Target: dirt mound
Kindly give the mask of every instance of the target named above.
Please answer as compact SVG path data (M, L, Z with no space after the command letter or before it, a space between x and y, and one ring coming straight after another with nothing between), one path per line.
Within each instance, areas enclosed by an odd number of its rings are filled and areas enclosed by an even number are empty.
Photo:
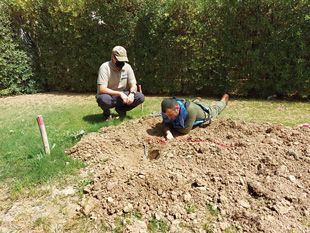
M165 229L170 232L250 232L286 232L291 231L310 232L310 188L310 128L291 128L276 124L249 123L215 119L207 128L195 128L189 135L179 136L170 141L165 141L160 129L161 117L147 116L137 120L123 122L121 125L103 128L97 133L92 133L86 136L75 146L66 152L73 157L85 161L93 171L92 183L85 187L86 198L81 204L83 213L99 221L104 220L110 230L118 227L115 219L123 219L119 227L126 232L146 232L150 220L167 224Z

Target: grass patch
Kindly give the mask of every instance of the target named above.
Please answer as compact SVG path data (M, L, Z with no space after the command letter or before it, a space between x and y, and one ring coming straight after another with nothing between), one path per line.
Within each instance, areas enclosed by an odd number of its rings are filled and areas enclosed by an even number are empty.
M302 220L302 225L306 227L310 227L310 216L305 216L307 217L303 217Z
M50 221L48 217L40 217L36 219L34 223L32 228L34 229L39 227L41 226L43 228L44 232L49 232L50 230Z
M86 187L89 183L90 185L91 179L91 177L87 177L89 178L83 180L79 182L77 186L79 197L81 199L82 199L84 191L85 185Z
M186 206L186 210L187 214L195 213L197 206L195 203L188 203Z
M214 232L212 226L211 226L207 223L203 225L202 229L206 231L208 233L213 233Z
M219 213L217 208L218 207L214 205L214 206L210 203L209 202L206 206L207 209L209 213L208 213L206 217L207 221L208 222L203 225L203 228L206 232L211 233L213 232L213 228L211 224L218 221L218 217Z
M233 226L231 226L227 228L222 232L227 233L236 233L239 231Z
M150 220L147 227L150 232L167 232L168 230L168 226L166 221L162 220L158 220L153 218L151 221Z
M108 227L105 222L104 220L100 221L99 223L94 220L90 219L90 218L83 215L77 215L75 219L70 220L66 222L62 230L59 231L62 232L99 232L103 233L107 232L111 232L112 231L108 231Z
M133 214L136 219L141 220L142 218L142 214L138 211L136 210Z
M209 212L212 216L217 217L219 213L218 212L217 207L213 206L212 204L208 203L207 206L207 208Z
M226 118L230 118L233 120L243 120L247 122L255 121L257 122L261 122L280 123L286 126L294 127L302 123L309 123L309 119L310 115L309 113L310 107L309 103L303 102L288 101L274 100L270 101L266 100L242 99L239 99L236 101L231 101L228 106L223 112L220 116Z
M131 213L127 214L124 214L123 217L116 218L114 222L115 226L114 230L113 228L113 233L116 232L114 233L119 233L124 232L125 229L128 224L132 224L131 220L129 219L128 219L131 215Z
M65 150L71 147L79 141L83 135L92 132L96 132L102 127L107 127L111 125L117 125L122 122L116 119L106 122L102 121L102 111L97 105L94 95L54 94L32 95L4 98L0 99L0 176L0 183L4 184L8 184L11 189L11 193L22 193L25 187L29 188L48 181L55 180L61 180L64 175L76 175L79 169L85 165L82 162L73 160L65 154ZM140 106L128 113L128 117L125 120L135 119L155 111L159 111L160 102L160 98L149 101L149 106L144 105L144 109L142 113ZM49 156L45 155L44 149L40 132L36 119L37 115L42 115L46 130L51 151ZM112 114L116 117L116 112Z

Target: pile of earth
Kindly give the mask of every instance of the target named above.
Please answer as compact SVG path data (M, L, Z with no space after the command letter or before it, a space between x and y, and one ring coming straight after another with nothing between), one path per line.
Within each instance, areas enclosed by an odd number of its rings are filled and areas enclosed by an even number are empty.
M215 119L207 128L194 128L189 135L180 135L169 141L165 141L161 128L161 117L146 116L137 120L126 121L119 125L100 129L99 133L92 133L83 137L79 143L67 151L71 157L85 161L93 172L91 183L84 188L85 198L80 204L82 213L99 222L104 221L110 231L117 228L116 219L124 219L121 224L123 232L147 232L149 222L165 223L165 230L171 232L310 232L310 128L292 128L270 123L246 123L242 121L222 120Z

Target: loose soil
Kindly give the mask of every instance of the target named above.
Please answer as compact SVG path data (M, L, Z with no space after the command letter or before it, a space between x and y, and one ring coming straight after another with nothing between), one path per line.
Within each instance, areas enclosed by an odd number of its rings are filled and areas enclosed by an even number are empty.
M310 128L289 128L278 124L246 123L241 121L223 120L215 120L206 128L196 128L188 135L178 136L173 140L165 141L161 130L161 117L146 116L140 119L124 122L120 125L100 129L99 133L92 133L86 136L75 146L66 152L69 156L86 162L93 170L93 177L90 184L83 189L87 196L81 204L82 213L98 221L105 221L107 228L111 230L117 227L115 219L126 216L121 229L125 232L146 232L149 220L166 225L167 232L310 232L310 201L309 197L310 179Z

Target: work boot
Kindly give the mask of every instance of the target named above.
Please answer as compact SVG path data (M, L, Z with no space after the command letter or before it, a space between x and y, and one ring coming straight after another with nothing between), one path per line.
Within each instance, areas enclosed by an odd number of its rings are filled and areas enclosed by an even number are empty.
M224 99L226 103L227 106L228 104L229 95L228 94L224 94L221 99L222 101Z
M118 116L122 119L126 117L126 111L122 111L117 107L116 106L115 111L120 115Z
M110 110L107 110L103 111L103 117L104 121L108 121L112 119L112 115Z

